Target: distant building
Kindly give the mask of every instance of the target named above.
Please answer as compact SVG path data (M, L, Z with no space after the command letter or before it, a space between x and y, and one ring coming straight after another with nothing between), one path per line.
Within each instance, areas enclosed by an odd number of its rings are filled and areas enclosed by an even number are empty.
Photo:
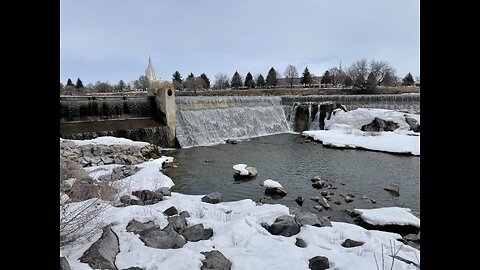
M148 66L146 70L145 71L145 75L149 80L151 82L157 81L161 78L157 78L156 74L151 61L151 57L149 56L148 62Z

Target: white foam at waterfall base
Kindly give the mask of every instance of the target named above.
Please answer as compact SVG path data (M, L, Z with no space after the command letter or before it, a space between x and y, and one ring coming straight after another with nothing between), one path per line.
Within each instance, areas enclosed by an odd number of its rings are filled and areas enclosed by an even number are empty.
M218 109L182 110L177 110L176 135L179 143L182 148L197 146L209 145L221 143L228 139L243 139L258 136L289 132L289 128L285 118L283 107L279 106L236 107L222 108Z

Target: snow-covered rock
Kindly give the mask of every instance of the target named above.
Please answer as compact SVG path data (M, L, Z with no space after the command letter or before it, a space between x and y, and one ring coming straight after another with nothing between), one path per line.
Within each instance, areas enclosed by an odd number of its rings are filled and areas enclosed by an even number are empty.
M398 225L405 226L409 225L417 227L420 227L420 219L415 216L411 213L411 209L407 208L393 207L382 207L384 208L370 209L354 209L355 212L366 222L373 225L378 225L382 226L389 225Z

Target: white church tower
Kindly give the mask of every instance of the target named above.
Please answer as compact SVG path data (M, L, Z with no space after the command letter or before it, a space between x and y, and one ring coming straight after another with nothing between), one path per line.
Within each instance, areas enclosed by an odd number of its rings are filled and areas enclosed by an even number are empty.
M159 80L156 75L152 64L150 55L149 54L148 65L148 66L146 70L145 71L145 75L149 80L151 82Z

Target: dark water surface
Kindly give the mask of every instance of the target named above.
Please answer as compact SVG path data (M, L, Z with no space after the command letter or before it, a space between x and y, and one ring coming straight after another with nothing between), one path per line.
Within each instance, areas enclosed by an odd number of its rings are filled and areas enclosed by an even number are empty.
M395 206L411 208L414 214L419 217L420 207L420 157L406 156L360 150L327 148L316 142L304 142L304 138L298 134L280 134L250 139L234 145L230 144L174 150L166 154L174 157L174 162L178 167L165 168L164 173L171 177L175 184L172 190L186 194L206 194L216 191L220 192L224 201L238 200L247 198L257 201L264 196L263 181L267 179L279 181L289 194L282 198L270 201L267 203L281 203L291 208L316 213L320 216L330 216L332 220L352 222L351 218L338 210L358 208L373 208ZM313 207L316 203L309 198L319 196L322 190L313 188L310 179L317 174L331 183L338 189L322 189L335 192L329 204L333 210L324 210L319 213ZM232 165L243 163L257 168L259 176L249 181L235 181L233 177L234 172ZM383 189L393 182L400 182L400 196L396 197ZM355 196L353 203L346 203L339 194L345 195L352 192ZM294 201L297 196L303 196L306 200L301 207ZM368 196L368 200L361 199L362 195ZM341 201L341 205L336 205L333 201ZM376 204L371 203L370 199L376 200Z

